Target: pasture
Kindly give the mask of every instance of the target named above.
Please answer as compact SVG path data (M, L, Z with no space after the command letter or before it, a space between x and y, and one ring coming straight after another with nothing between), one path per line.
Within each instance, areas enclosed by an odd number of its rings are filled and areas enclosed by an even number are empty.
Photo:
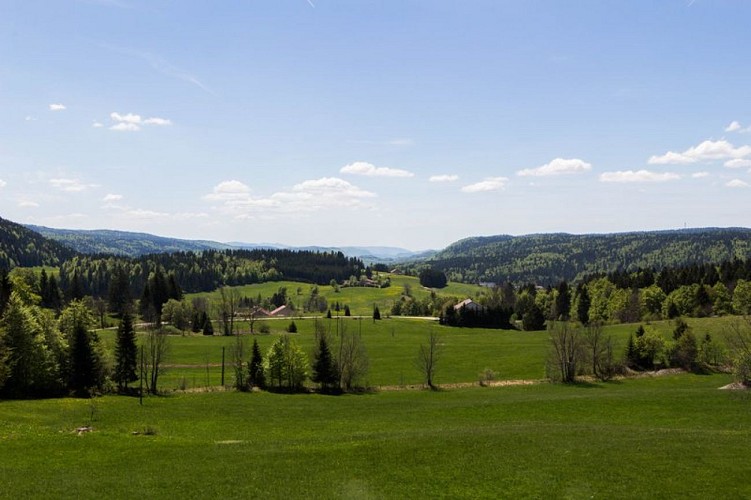
M249 335L250 326L240 321L237 326L245 343L245 360L249 359L253 339L257 340L264 354L275 338L284 333L293 319L299 332L293 336L311 359L314 346L315 322L319 322L331 335L335 342L340 329L360 334L367 350L370 368L365 383L369 386L402 386L422 383L422 375L414 364L420 344L426 343L430 332L439 333L442 352L436 378L438 384L477 382L480 373L486 369L494 370L499 380L537 380L545 378L545 362L549 347L548 332L529 332L510 330L456 328L439 325L436 321L412 318L393 317L374 322L371 318L334 317L330 320L309 318L273 319L257 321L253 329L257 332L262 324L267 324L271 333ZM160 390L201 388L219 386L221 382L222 348L225 348L225 385L231 385L233 379L230 353L236 338L215 335L208 337L196 334L170 336L170 348L166 362L168 367L160 379ZM686 320L699 340L708 333L721 342L730 323L738 319L729 318L699 318ZM637 328L639 324L621 324L604 327L606 334L612 335L620 352L625 348L628 338ZM654 330L670 340L674 324L671 320L644 324L645 328ZM106 345L113 346L115 332L108 330L99 333Z
M137 398L108 396L92 400L66 399L0 402L0 496L7 498L452 498L738 498L751 496L747 465L751 446L751 401L745 395L717 389L731 381L727 375L702 376L684 374L600 384L519 386L438 391L393 391L359 395L330 396L259 393L214 392L148 397L140 407ZM76 433L79 426L92 426L92 432Z

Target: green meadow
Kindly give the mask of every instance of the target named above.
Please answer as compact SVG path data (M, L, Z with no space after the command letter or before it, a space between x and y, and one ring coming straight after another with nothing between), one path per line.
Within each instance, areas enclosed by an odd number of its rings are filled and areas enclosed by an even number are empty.
M245 345L247 360L253 340L257 340L264 354L277 335L283 335L292 320L298 326L298 333L292 335L312 359L315 325L319 321L335 340L339 329L360 333L367 350L370 368L365 383L369 386L395 386L419 384L423 382L421 372L414 366L420 344L425 344L431 331L440 335L441 352L436 379L438 384L478 382L480 373L487 369L494 370L497 380L539 380L545 377L545 362L549 346L548 333L527 331L456 328L439 325L437 321L412 318L393 317L374 322L371 318L336 317L330 319L296 318L272 319L257 321L253 328L257 332L262 324L267 324L271 333L250 335L248 323L239 322L237 326ZM161 377L160 388L166 390L203 388L221 385L222 348L225 356L225 385L232 385L231 351L236 341L235 337L213 336L207 337L199 334L171 335L166 369ZM708 333L721 342L733 318L701 318L687 320L698 339ZM612 335L620 349L624 349L629 336L637 330L638 324L605 326L606 334ZM653 329L667 339L671 338L674 323L670 321L644 323L645 329ZM113 346L115 332L107 330L99 333L106 345Z
M378 306L383 315L387 315L395 301L399 300L406 287L410 290L411 295L418 300L430 296L430 290L422 287L416 277L393 274L382 274L383 278L389 277L391 285L385 288L351 287L339 287L338 290L328 285L321 285L317 286L320 295L326 298L331 308L338 302L342 308L348 304L353 315L372 315L374 306ZM304 283L288 281L278 281L234 287L242 296L256 299L259 294L264 298L270 297L282 287L287 288L287 294L291 299L296 309L302 312L302 305L309 296L314 285ZM447 287L435 290L436 295L456 297L461 300L468 297L476 297L488 290L476 285L450 282ZM221 293L217 290L212 292L189 294L185 298L202 297L217 301Z
M394 391L338 396L222 392L185 393L146 398L140 407L137 398L112 396L93 399L60 399L0 402L0 473L3 498L576 498L748 498L751 494L748 467L751 445L751 399L740 393L717 390L731 380L727 375L702 376L681 374L600 384L523 386L435 391ZM80 426L91 426L92 432L76 433Z

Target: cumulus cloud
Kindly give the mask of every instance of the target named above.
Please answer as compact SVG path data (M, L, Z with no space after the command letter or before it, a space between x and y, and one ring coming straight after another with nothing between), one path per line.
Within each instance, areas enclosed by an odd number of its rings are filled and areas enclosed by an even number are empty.
M734 188L743 188L750 187L748 183L742 180L738 179L734 179L724 184L727 186L725 187Z
M747 126L745 127L741 125L739 121L732 121L725 129L726 132L732 132L747 133L751 132L751 126Z
M294 185L291 189L277 192L265 197L252 197L248 186L241 182L235 180L222 182L213 188L212 192L204 196L205 200L221 202L216 209L223 213L240 218L251 218L261 214L267 216L272 215L302 213L315 211L331 208L356 208L365 206L365 200L377 197L374 193L362 189L342 179L334 177L326 177L318 179L307 180Z
M92 127L95 128L101 128L105 126L100 122L95 121L95 122L92 123Z
M18 203L18 207L23 208L38 208L40 205L36 202L28 200L23 200Z
M619 171L602 173L599 178L601 182L620 183L654 183L671 181L681 179L680 175L668 172L664 173L653 172L646 170L641 170L635 171L630 170L626 171Z
M347 174L359 175L377 177L413 177L414 174L405 170L386 167L377 167L371 163L358 161L347 165L340 169L340 173Z
M509 179L505 177L489 177L480 182L464 186L461 189L462 192L469 193L496 191L504 189Z
M133 123L122 122L114 125L110 127L110 130L117 131L139 131L140 127Z
M242 182L235 180L221 182L212 189L212 193L205 195L204 199L208 200L223 201L238 199L244 199L249 198L250 188Z
M691 174L691 177L695 179L704 178L709 176L710 174L707 172L698 172Z
M698 145L690 148L681 153L670 151L660 156L651 156L648 161L649 164L659 165L670 164L689 164L699 162L734 159L742 158L751 155L751 146L746 145L735 148L729 141L722 140L716 141L706 140Z
M54 188L67 192L81 192L91 188L99 187L95 184L90 184L82 183L79 179L56 178L54 179L50 179L49 182Z
M123 199L123 195L109 193L102 198L102 201L106 202L110 202L119 201Z
M1 179L0 180L0 188L2 188L6 186L7 186L7 182Z
M65 105L60 103L54 103L49 105L49 110L52 111L62 111L67 109Z
M725 129L726 132L734 132L739 130L742 128L739 122L737 121L732 121Z
M439 183L446 182L453 182L459 179L459 175L451 175L446 174L442 175L434 175L429 178L429 182Z
M735 159L726 161L724 164L725 167L732 168L746 168L751 167L751 159L743 159L737 158Z
M537 177L552 176L571 174L582 173L591 170L591 164L579 159L568 159L556 158L547 164L534 168L523 169L517 172L517 176L533 176Z
M130 113L123 115L113 111L110 115L111 120L116 123L110 127L110 130L121 131L140 131L142 125L167 126L172 125L172 121L168 119L158 117L142 118L141 115Z

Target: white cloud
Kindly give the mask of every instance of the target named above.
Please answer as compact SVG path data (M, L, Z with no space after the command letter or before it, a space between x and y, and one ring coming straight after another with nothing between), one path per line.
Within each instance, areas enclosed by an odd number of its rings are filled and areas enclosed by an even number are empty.
M7 186L7 182L1 179L0 180L0 188L2 188L6 186Z
M726 132L732 132L740 130L742 128L739 122L737 121L732 121L725 129Z
M92 123L92 127L95 128L101 128L105 126L100 122L95 121L95 122Z
M459 175L449 175L446 174L442 175L434 175L429 178L429 182L441 183L444 182L453 182L459 179Z
M99 187L95 184L85 184L76 179L57 178L55 179L50 179L49 182L54 188L67 192L81 192L91 188Z
M751 167L751 159L743 159L737 158L735 159L726 161L724 164L725 167L732 168L744 168Z
M355 162L345 166L340 169L340 173L378 177L413 177L414 174L405 170L386 167L379 167L367 162Z
M116 112L112 112L110 115L111 119L117 122L123 122L128 123L139 124L143 121L140 115L129 113L125 115L122 115Z
M734 179L725 184L727 186L725 187L736 188L744 188L749 187L748 183L739 179Z
M23 208L38 208L40 205L36 202L27 200L23 200L18 203L18 207Z
M224 214L244 219L250 218L261 215L266 216L285 214L303 213L332 208L357 208L365 206L364 200L376 197L374 193L362 189L340 178L327 177L318 179L304 181L293 186L290 190L276 192L269 196L255 198L250 196L250 188L246 185L239 181L225 181L214 187L211 193L204 196L205 200L221 202L221 205L215 208Z
M517 176L534 176L538 177L582 173L591 170L591 164L579 159L568 159L556 158L549 163L536 168L530 168L521 170L517 172Z
M204 196L204 199L208 200L225 201L230 200L245 199L249 198L250 188L242 182L235 180L228 181L224 181L215 186L210 194Z
M26 116L25 119L25 121L29 122L30 121L37 121L37 118L36 118L32 116Z
M660 156L653 156L649 158L648 163L657 165L670 164L688 164L705 161L711 161L742 158L751 154L751 146L745 145L737 148L727 141L723 140L715 141L707 140L696 146L692 147L681 153L670 151Z
M123 115L116 112L111 112L110 117L116 124L110 127L110 130L121 131L139 131L141 125L169 126L172 125L172 121L168 119L157 117L152 117L144 119L140 115L131 113Z
M691 177L695 179L704 178L709 176L710 174L707 172L698 172L691 174Z
M504 189L509 179L505 177L489 177L480 182L464 186L461 189L462 192L469 193L496 191Z
M65 105L63 104L58 103L54 103L49 105L49 110L52 111L62 111L67 109Z
M139 131L140 127L133 123L124 122L120 122L110 127L110 130L117 131Z
M681 178L678 174L668 172L666 173L661 173L644 170L635 171L629 170L627 171L603 172L598 179L602 182L621 183L636 183L663 182L677 180Z
M105 195L102 199L102 201L106 202L110 202L119 201L123 199L123 195L117 194L110 194L112 193Z
M143 123L148 125L167 126L172 125L172 124L171 120L157 117L151 117L153 118L148 118L143 121Z
M751 132L751 126L745 127L745 128L737 121L732 121L725 129L726 132L735 132L746 133Z

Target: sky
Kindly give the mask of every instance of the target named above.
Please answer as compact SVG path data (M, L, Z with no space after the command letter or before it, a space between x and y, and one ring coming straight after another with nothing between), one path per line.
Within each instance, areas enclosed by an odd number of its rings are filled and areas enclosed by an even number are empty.
M704 227L751 226L751 2L716 0L445 1L441 0L227 0L219 2L182 0L0 0L0 217L17 222L72 229L119 229L187 239L335 246L348 245L395 246L414 250L437 249L463 238L482 235L563 232L580 234Z

